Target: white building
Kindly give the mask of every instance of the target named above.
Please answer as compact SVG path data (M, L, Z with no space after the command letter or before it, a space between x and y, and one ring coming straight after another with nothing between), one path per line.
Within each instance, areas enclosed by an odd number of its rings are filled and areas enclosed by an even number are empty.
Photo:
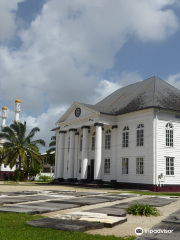
M99 183L104 182L115 183L120 187L130 187L148 189L156 191L180 191L180 91L157 77L153 77L146 80L119 89L101 101L94 105L75 102L57 122L58 127L52 130L56 132L55 182L66 180L70 181L91 182Z
M5 165L4 161L1 165L0 163L0 179L5 179L3 180L11 179L12 176L14 176L14 171L17 169L15 168L19 168L18 161L14 167L12 168L11 169L9 165ZM19 118L19 114L21 110L20 108L20 104L21 102L18 95L18 97L15 101L15 110L14 108L15 116L15 120L12 121L14 122L20 122ZM6 120L8 116L7 115L7 108L4 104L4 107L2 109L2 116L1 114L2 122L1 129L6 126ZM4 139L0 139L0 149L1 151L2 147L1 143L4 143Z

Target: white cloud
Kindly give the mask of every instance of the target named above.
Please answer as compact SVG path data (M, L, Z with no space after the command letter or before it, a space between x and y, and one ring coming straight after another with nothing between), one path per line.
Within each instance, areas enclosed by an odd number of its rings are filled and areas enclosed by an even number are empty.
M180 89L180 73L176 73L178 74L171 75L170 74L166 80L168 83L177 88Z
M140 74L136 73L123 72L120 77L115 75L112 79L102 81L104 72L113 68L116 54L127 40L132 37L136 37L143 42L162 41L166 39L179 29L179 24L177 16L171 9L171 5L176 4L176 0L153 0L149 1L139 0L115 0L111 1L107 0L90 1L78 0L47 0L43 7L42 11L26 29L21 28L17 33L22 42L22 46L18 49L9 49L6 45L0 46L0 86L1 90L0 103L6 101L10 107L14 107L14 101L19 94L22 101L21 108L30 115L24 118L32 126L40 126L44 135L50 134L48 129L49 123L55 123L62 113L60 110L54 110L55 114L50 113L49 106L53 106L53 109L61 109L70 105L75 101L79 102L94 103L100 100L118 88L125 85L141 80ZM0 25L0 40L4 40L11 37L16 29L15 14L14 10L16 10L19 2L24 0L14 0L10 1L0 0L0 14L2 10Z
M18 3L25 1L23 0L13 0L9 1L5 0L0 0L0 41L2 41L2 42L11 38L13 35L17 27L16 24L16 16L14 10L15 12L18 8Z
M42 11L34 20L28 29L21 29L18 33L22 41L22 48L14 51L5 47L0 47L0 84L2 92L1 98L5 99L11 102L20 94L24 107L36 113L42 110L45 103L53 104L58 106L76 101L85 102L90 101L97 85L102 76L105 71L112 68L114 64L116 54L127 40L130 36L137 36L140 41L159 41L165 39L179 29L178 19L172 10L167 8L176 1L170 0L154 0L150 1L136 0L116 0L112 1L106 0L92 1L76 0L72 1L68 0L49 0L43 7ZM17 7L17 1L14 1L10 9ZM13 85L13 89L8 87ZM8 97L6 94L8 88ZM163 7L167 7L166 11Z
M6 47L0 47L0 66L1 88L3 92L7 92L8 85L18 86L13 89L11 96L13 97L21 93L26 107L32 111L39 111L42 107L45 101L57 105L75 101L87 101L93 93L96 86L104 71L113 67L115 59L115 55L120 49L129 37L135 35L142 41L157 41L165 39L179 29L178 19L171 9L163 10L163 8L174 3L175 1L168 1L154 0L150 1L136 0L115 0L112 2L108 0L91 1L77 0L72 1L68 0L49 0L44 6L40 15L35 18L28 29L23 29L18 33L23 43L22 48L14 52ZM18 1L14 1L17 3L10 7L16 6ZM70 96L67 100L68 95Z
M109 95L118 89L122 87L121 86L120 84L116 82L116 83L111 82L107 80L104 80L100 81L96 89L96 91L98 95L99 100L101 100Z
M95 94L93 98L93 102L90 102L94 104L95 104L103 99L115 91L120 88L131 84L142 80L142 79L141 75L136 72L123 72L120 77L114 75L113 78L114 82L106 80L101 80L98 85L96 89L95 90Z

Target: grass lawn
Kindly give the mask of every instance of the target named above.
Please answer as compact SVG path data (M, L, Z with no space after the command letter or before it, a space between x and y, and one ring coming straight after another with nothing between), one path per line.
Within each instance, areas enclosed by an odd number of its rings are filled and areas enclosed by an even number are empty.
M156 192L140 191L119 191L119 192L117 191L115 192L109 192L109 194L118 194L125 193L132 194L130 193L135 194L148 195L152 195L157 196L155 195L160 196L175 196L180 197L180 192Z
M128 236L123 238L119 237L112 236L108 236L94 235L78 232L70 232L51 229L45 228L40 228L32 227L26 224L25 222L40 218L43 216L34 216L23 213L15 214L17 213L0 213L0 240L47 240L51 239L56 240L133 240L137 237L132 236Z
M139 194L144 195L150 195L165 196L179 196L180 198L180 193L178 192L153 192L139 191L130 191L129 193Z

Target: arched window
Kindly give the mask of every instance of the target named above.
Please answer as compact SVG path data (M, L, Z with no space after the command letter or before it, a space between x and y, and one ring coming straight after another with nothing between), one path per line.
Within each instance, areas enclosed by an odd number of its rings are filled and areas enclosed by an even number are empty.
M122 147L129 147L129 127L127 126L126 127L125 126L123 130L122 143Z
M80 151L82 151L82 145L83 137L83 133L80 138Z
M144 125L143 124L139 124L137 128L137 146L143 146L144 144Z
M95 150L95 145L96 133L94 132L92 136L92 150Z
M167 123L166 126L166 146L174 147L173 146L173 125L171 123Z
M105 149L110 149L111 143L111 130L107 130L105 136Z
M70 145L70 136L68 139L68 151L69 153Z

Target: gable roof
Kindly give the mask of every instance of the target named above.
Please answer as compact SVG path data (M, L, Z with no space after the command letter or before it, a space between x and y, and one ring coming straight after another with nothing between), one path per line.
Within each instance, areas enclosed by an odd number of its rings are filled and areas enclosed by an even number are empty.
M153 107L180 111L180 91L166 82L155 76L145 80L130 85L119 89L114 92L101 101L94 105L87 104L81 103L80 104L85 106L90 109L95 110L99 112L104 114L117 115L123 114L135 111Z

